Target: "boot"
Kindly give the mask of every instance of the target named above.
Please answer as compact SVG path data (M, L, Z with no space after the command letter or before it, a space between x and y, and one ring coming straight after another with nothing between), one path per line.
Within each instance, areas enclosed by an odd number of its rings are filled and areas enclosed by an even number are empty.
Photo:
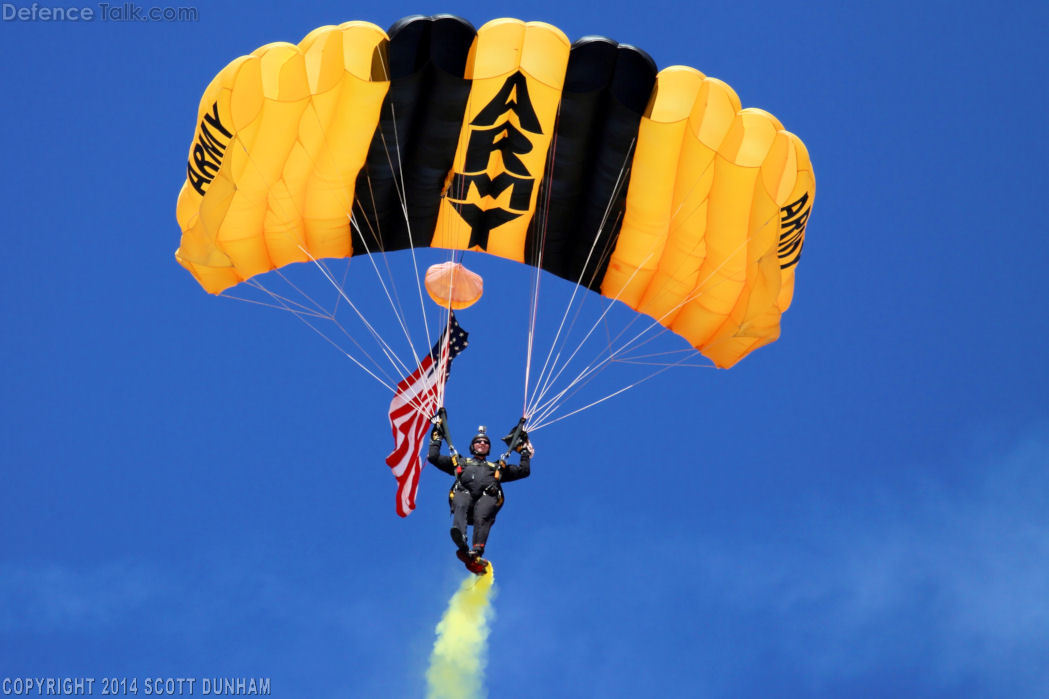
M460 530L454 527L452 527L450 531L451 538L460 552L466 553L468 549L466 542L465 534Z

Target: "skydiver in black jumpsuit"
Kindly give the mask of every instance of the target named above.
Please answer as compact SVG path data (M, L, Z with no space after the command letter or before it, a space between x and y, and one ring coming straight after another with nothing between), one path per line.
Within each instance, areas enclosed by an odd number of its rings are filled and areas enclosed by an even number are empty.
M529 441L520 446L520 465L489 462L484 458L489 454L491 443L482 425L471 441L470 450L472 457L460 460L458 469L452 456L440 455L442 436L441 431L435 429L431 436L427 460L443 471L457 477L448 495L453 516L451 536L461 554L467 554L475 560L482 558L490 529L504 500L501 483L526 478L530 473L530 460L533 450ZM468 550L466 543L467 524L473 524L473 548Z

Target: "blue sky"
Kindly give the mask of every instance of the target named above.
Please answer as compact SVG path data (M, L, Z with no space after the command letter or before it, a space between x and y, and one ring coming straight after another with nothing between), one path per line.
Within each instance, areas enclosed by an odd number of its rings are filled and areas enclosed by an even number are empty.
M358 18L387 26L406 14L454 12L479 25L501 15L549 21L573 38L598 33L647 49L661 67L682 62L729 82L747 106L766 107L806 141L816 170L817 195L793 306L784 319L782 339L726 371L680 368L537 434L532 478L512 485L490 542L498 586L486 684L491 696L1049 696L1049 384L1044 345L1049 338L1043 206L1049 141L1044 137L1047 5L1031 2L992 8L982 3L807 4L797 8L760 2L689 6L659 0L641 4L493 3L323 3L246 11L243 4L204 2L197 23L1 23L4 271L0 276L0 469L0 676L267 676L277 696L416 696L422 694L434 625L463 574L447 540L446 475L424 471L417 512L403 521L394 514L385 390L289 315L207 296L173 258L179 235L173 212L201 91L224 63L269 41L297 41L315 26ZM447 404L459 442L480 422L501 431L520 416L527 272L511 264L472 257L489 284L483 302L459 315L472 343L453 368ZM610 369L587 391L594 399L623 385L624 375ZM544 279L552 306L566 298L567 284ZM382 304L364 294L363 304L382 319ZM391 260L400 275L412 270L403 255Z

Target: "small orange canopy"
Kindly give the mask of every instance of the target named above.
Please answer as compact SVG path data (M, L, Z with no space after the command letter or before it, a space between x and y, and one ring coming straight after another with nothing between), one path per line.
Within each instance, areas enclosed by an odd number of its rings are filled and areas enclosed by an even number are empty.
M481 276L472 272L459 263L446 262L433 265L428 269L425 275L425 286L431 298L442 307L449 307L454 310L466 308L474 304L483 295L483 280Z

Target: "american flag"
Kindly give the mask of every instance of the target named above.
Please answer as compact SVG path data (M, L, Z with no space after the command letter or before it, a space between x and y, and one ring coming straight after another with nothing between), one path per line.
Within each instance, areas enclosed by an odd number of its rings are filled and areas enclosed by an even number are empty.
M414 508L419 478L423 464L419 454L431 426L429 419L439 409L438 396L447 377L451 362L467 345L468 333L461 328L452 312L449 324L442 333L429 354L423 358L418 368L398 384L388 412L396 448L385 460L398 482L396 505L398 515L405 518Z

